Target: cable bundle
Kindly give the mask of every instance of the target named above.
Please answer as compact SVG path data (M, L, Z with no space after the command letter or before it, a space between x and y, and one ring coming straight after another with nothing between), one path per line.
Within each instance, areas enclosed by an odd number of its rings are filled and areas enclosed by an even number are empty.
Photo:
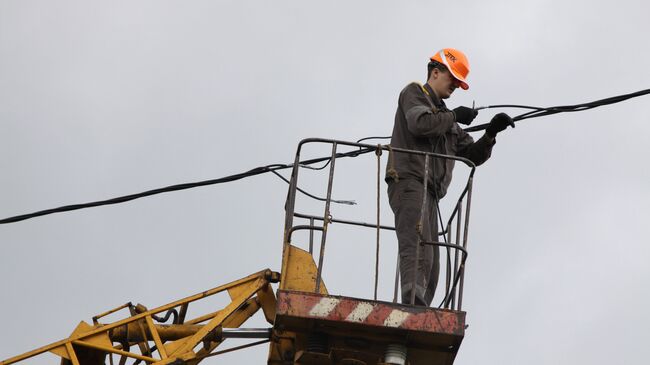
M252 169L246 172L215 179L196 182L179 184L101 201L79 204L74 204L6 218L0 220L0 224L7 224L55 213L113 204L117 204L148 196L164 193L229 182L269 172L273 173L287 182L289 181L279 174L277 170L292 168L294 164L273 164ZM532 110L514 117L512 121L517 121L565 112L576 112L616 103L640 96L650 94L650 88L640 91L581 104L549 107L545 108L533 106L504 104L479 107L475 110L501 108L517 108L530 109ZM299 162L302 167L318 170L325 168L329 163L332 157L323 157ZM355 157L359 155L374 151L374 149L362 148L351 152L337 154L337 158L342 157ZM490 123L486 123L463 129L468 132L484 130ZM373 139L390 139L390 137L367 137L359 140L357 142ZM315 168L308 165L326 161L324 166ZM344 204L354 204L354 202L342 200L331 200L334 202ZM314 199L325 200L312 195L298 188L299 191Z
M530 111L513 117L513 121L517 121L566 112L576 112L590 109L605 105L613 104L643 95L650 94L650 88L636 92L612 97L595 101L573 105L547 107L547 108L533 106L519 105L511 105L507 104L501 105L494 105L475 108L476 110L498 108L514 108L533 109ZM463 129L467 132L471 132L483 130L490 124L486 123Z

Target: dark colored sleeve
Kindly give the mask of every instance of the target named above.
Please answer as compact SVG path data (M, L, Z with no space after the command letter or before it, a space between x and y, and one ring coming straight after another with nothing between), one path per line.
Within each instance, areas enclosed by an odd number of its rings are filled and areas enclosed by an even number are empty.
M475 142L471 136L460 128L458 128L458 135L457 154L462 157L467 158L476 164L477 166L482 164L490 158L493 146L497 142L493 139L491 139L485 134Z
M409 132L418 137L433 137L443 135L453 127L455 123L455 117L452 111L445 112L439 111L432 106L420 85L416 83L412 83L404 89L400 96L400 103L403 109Z

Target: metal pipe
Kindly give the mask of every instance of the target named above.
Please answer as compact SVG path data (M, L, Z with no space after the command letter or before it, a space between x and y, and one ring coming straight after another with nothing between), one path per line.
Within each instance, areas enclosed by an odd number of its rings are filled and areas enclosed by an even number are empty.
M441 246L447 246L452 247L462 252L462 256L460 261L460 265L462 268L467 259L467 252L462 246L454 244L448 244L437 242L427 242L426 244L436 245ZM451 289L454 292L460 280L460 276L456 276L453 282ZM447 294L439 306L441 308L450 301L449 293L447 293Z
M472 189L473 177L470 177L468 183L468 189L465 218L465 222L463 238L463 247L466 251L467 245L468 235L469 223ZM463 290L464 284L465 262L463 261L460 268L460 277L458 306L458 310L462 309Z
M309 251L310 255L313 255L313 248L314 230L312 229L310 229L309 236ZM310 226L314 227L314 218L310 218L309 220L310 222Z
M289 231L293 224L293 214L295 207L296 192L298 175L299 170L300 156L300 146L299 146L295 156L294 163L291 176L287 198L285 205L285 233L284 242L288 242Z
M217 328L206 336L207 340L219 341L226 338L263 338L268 339L271 335L271 328ZM188 337L195 334L205 326L197 325L183 324L185 325L154 325L155 331L159 334L161 341L173 341ZM145 341L148 337L152 337L152 333L149 327L145 327L144 336L141 332L136 330L137 323L131 323L127 326L123 326L115 328L109 331L109 338L115 342L122 342L126 341L133 342Z
M395 274L394 290L393 303L397 303L398 294L399 278L400 258L399 251L397 255L396 271Z
M148 327L145 327L143 332L139 330L138 322L134 322L123 326L117 327L109 331L108 334L111 341L118 342L123 342L127 341L132 342L140 342L152 337L152 333ZM193 335L205 326L202 325L187 324L181 325L156 325L154 326L160 337L164 341L173 341ZM212 334L209 339L214 339L220 337Z
M346 220L332 218L328 220L332 223L339 223L360 226L370 228L375 228L376 230L377 225L369 223L362 222L358 222ZM294 217L323 221L323 218L315 216L299 213L294 212ZM395 228L391 226L380 225L380 229L391 230L395 231Z
M223 328L221 331L222 338L248 338L248 339L252 338L271 339L271 328Z
M309 231L318 230L323 231L324 229L323 227L313 226L303 225L299 225L293 227L289 229L287 240L287 243L291 243L291 240L293 232L300 230L311 230Z
M449 296L450 291L451 269L451 256L450 249L448 246L446 249L447 262L446 265L446 283L445 296ZM451 229L450 224L448 224L447 229L448 233L447 238L447 242L451 242ZM447 305L445 305L444 308L447 308Z
M267 343L271 340L260 340L262 341L258 341L238 346L219 351L211 353L207 355L200 357L196 357L199 359L216 356L227 353L239 350L258 345L266 343Z
M318 264L316 281L315 292L318 293L320 292L321 279L322 273L322 269L324 258L327 229L329 224L330 208L333 179L336 157L337 146L337 142L332 143L332 155L331 159L328 183L327 189L327 193L325 205L325 209L323 219L323 229L321 237L321 242L319 258L319 264Z
M302 145L310 143L335 143L342 146L358 147L366 149L358 152L369 152L374 151L379 147L376 145L372 145L368 144L351 142L340 140L317 138L307 138L300 141L298 146L298 150L301 150ZM451 155L447 155L438 153L404 149L405 148L391 147L391 151L395 152L419 155L425 155L458 161L463 163L474 170L477 166L474 162L467 158ZM381 149L388 151L388 147L382 144ZM345 154L341 153L335 157L344 157Z
M461 231L461 223L463 215L462 214L462 202L458 202L457 207L458 215L456 221L457 221L456 234L456 244L460 243ZM458 271L458 265L459 253L456 249L454 260L454 282L459 274ZM456 288L452 288L451 301L451 308L452 310L456 309Z
M124 304L115 308L92 317L92 320L94 324L98 324L98 319L102 318L103 317L116 312L122 309L126 308L130 308L132 305L131 301Z
M376 207L377 205L376 214L376 256L375 269L374 292L374 300L377 301L378 283L379 271L380 249L380 234L381 230L380 213L380 193L381 179L380 175L381 169L381 148L380 144L375 152L377 157L376 192Z
M460 266L463 267L468 255L468 254L465 248L457 244L453 244L441 242L435 242L421 242L424 244L436 246L452 248L456 250L462 252L461 262ZM450 293L448 291L439 306L441 308L448 305L450 298ZM451 288L452 293L458 284L459 280L458 275L453 282Z

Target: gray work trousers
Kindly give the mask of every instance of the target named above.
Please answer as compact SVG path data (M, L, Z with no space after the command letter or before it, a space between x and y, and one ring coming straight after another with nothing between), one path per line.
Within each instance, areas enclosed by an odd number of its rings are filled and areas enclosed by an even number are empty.
M416 250L420 241L417 227L421 215L423 192L423 182L413 179L400 179L399 181L389 180L388 185L388 192L389 202L395 217L395 225L399 248L399 260L402 303L411 304L411 292L415 289L415 305L429 306L433 299L438 279L440 266L439 259L439 246L421 245L419 249L419 260L416 279L414 275ZM437 214L435 197L430 188L422 221L423 229L423 239L428 242L438 241Z

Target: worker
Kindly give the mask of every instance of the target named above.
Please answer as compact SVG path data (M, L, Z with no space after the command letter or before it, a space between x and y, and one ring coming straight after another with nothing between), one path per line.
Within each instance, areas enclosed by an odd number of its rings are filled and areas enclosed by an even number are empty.
M479 165L488 160L495 142L495 136L509 125L515 127L512 120L506 113L499 113L492 118L483 136L475 142L458 124L469 125L478 114L477 110L462 105L450 111L446 106L444 100L449 98L457 88L468 89L467 77L470 69L467 57L459 50L448 48L441 50L431 57L427 67L427 82L423 85L413 82L400 92L390 147L464 157ZM389 203L395 215L395 227L398 240L402 303L410 304L413 290L416 305L429 306L433 299L439 275L439 246L425 244L420 246L417 279L414 275L416 250L420 242L420 228L423 242L438 242L437 202L444 197L451 180L455 160L439 158L431 158L427 177L428 187L425 211L419 226L424 190L423 181L425 156L402 153L393 151L388 160L386 179L388 190Z

